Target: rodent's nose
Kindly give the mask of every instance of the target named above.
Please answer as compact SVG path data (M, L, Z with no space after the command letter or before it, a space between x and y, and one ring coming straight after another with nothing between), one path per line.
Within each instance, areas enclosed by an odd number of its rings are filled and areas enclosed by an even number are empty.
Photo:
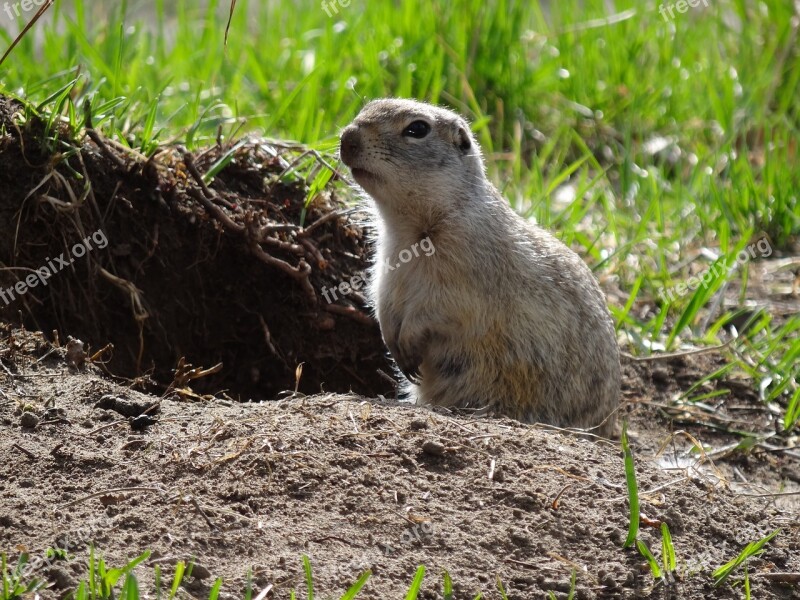
M348 126L343 132L341 136L340 149L340 155L342 160L346 165L351 166L354 160L357 159L362 149L362 143L361 136L357 128L353 126Z

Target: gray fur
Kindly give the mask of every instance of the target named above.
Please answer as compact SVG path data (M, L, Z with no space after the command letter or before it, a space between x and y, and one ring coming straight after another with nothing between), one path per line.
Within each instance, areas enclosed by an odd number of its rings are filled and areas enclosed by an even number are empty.
M461 408L487 409L526 422L543 422L565 427L595 428L602 435L613 434L620 391L620 364L614 329L601 291L588 267L574 252L544 230L519 216L486 178L481 151L465 120L449 110L411 100L383 99L368 103L342 134L341 154L357 182L374 199L377 233L377 253L370 283L370 293L386 344L402 372L410 378L407 391L422 403ZM384 264L397 265L404 250L417 246L428 237L435 249L430 256L420 253L394 270L384 270ZM402 133L416 119L429 123L431 132L421 140Z

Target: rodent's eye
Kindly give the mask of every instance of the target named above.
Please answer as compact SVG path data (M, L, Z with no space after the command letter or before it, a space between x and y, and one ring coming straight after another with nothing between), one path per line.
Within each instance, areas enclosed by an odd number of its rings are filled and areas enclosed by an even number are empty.
M418 120L409 124L403 131L403 135L406 136L420 139L427 136L431 129L430 125L426 121Z

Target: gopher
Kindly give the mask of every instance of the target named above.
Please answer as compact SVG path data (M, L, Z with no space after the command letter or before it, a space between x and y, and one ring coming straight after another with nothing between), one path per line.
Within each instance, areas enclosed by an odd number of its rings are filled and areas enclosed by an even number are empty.
M409 99L380 99L368 103L341 133L340 156L355 180L373 200L376 234L376 259L371 269L369 292L386 345L405 379L404 392L421 403L465 409L483 409L527 422L588 429L605 436L613 435L620 392L620 365L615 333L604 296L591 272L579 256L545 230L519 216L487 178L482 153L465 119L450 110Z

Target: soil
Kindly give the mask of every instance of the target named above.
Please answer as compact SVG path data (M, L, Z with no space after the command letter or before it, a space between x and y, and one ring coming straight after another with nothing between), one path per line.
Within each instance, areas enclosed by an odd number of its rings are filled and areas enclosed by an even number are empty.
M796 433L782 431L779 419L735 371L703 385L711 400L689 404L681 399L690 386L727 363L725 352L641 362L625 359L623 414L634 451L641 504L641 539L661 558L661 522L668 524L677 554L677 569L664 579L654 578L638 550L622 547L630 520L620 441L589 439L549 427L525 425L505 418L448 412L394 402L384 373L392 373L378 332L357 293L326 304L320 294L366 267L367 237L355 218L348 218L331 189L311 199L305 228L296 227L309 192L299 165L318 160L302 151L251 139L235 150L224 143L194 155L170 148L148 160L101 138L75 142L71 162L55 161L34 118L26 127L12 126L13 101L0 101L0 117L7 133L0 143L0 284L5 289L101 227L108 240L41 287L29 290L0 313L0 550L14 564L22 552L31 557L26 573L43 581L42 598L63 598L86 574L90 546L111 566L121 567L146 550L152 551L136 572L142 589L152 596L155 565L170 579L178 561L195 561L181 594L206 599L216 577L223 577L222 598L242 598L249 587L267 598L289 598L292 588L306 595L302 556L309 556L317 598L339 598L366 568L373 574L358 598L404 598L419 564L427 568L420 598L442 598L443 570L452 576L455 598L500 598L498 580L510 599L567 598L574 572L577 598L743 598L743 567L716 588L711 573L749 543L781 530L747 565L753 599L800 598L800 455ZM770 303L773 284L789 288L793 274L753 263L750 288ZM234 155L206 190L190 170L205 172L228 152ZM797 314L798 297L781 292L782 315Z
M441 571L453 577L455 598L499 598L494 581L499 577L509 598L566 597L575 570L578 598L741 598L741 584L713 587L710 571L736 556L744 545L780 528L781 532L748 567L753 598L798 598L798 587L768 579L776 573L800 572L800 537L796 496L772 496L780 479L784 490L798 492L797 460L781 453L742 455L727 464L687 460L685 439L678 435L658 460L653 455L668 439L666 427L638 396L650 384L637 368L626 367L626 408L635 449L644 523L667 522L679 562L673 581L655 581L637 551L621 548L627 534L628 510L623 460L617 443L587 440L542 426L531 426L501 418L479 418L350 395L320 395L261 403L185 402L176 394L157 398L114 383L91 363L81 369L68 365L68 349L51 347L41 335L4 328L0 353L5 373L0 411L2 474L0 486L0 546L14 557L24 550L41 559L48 548L67 548L71 559L36 562L30 571L49 582L43 597L57 597L86 575L87 546L93 543L109 565L121 566L147 548L153 552L144 564L161 566L168 574L179 559L199 564L186 586L193 597L205 598L216 576L224 578L224 598L242 598L249 573L256 592L272 586L269 597L288 598L290 588L304 590L302 555L310 557L318 598L338 598L366 567L374 574L359 598L403 598L419 564L429 569L420 598L442 598ZM640 537L660 556L660 531L645 524ZM152 569L138 568L142 587L152 587ZM145 411L152 419L132 418Z

